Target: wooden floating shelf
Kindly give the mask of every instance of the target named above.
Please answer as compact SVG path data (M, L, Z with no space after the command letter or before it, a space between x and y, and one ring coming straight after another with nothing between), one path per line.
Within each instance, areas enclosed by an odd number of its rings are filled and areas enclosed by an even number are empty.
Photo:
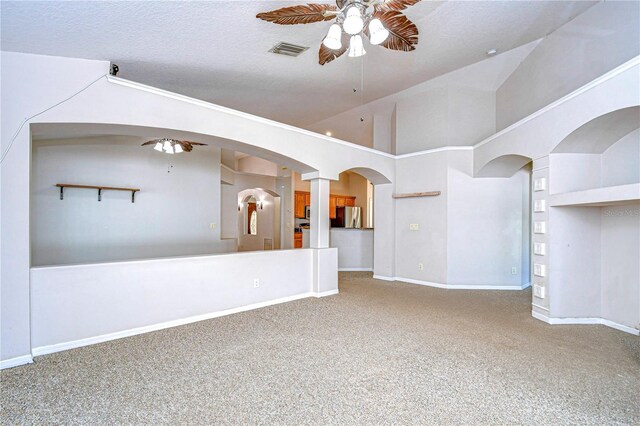
M141 190L137 188L114 187L104 186L83 185L73 184L60 184L60 183L55 186L60 188L60 200L64 200L64 188L94 189L98 191L98 201L101 201L102 190L107 190L126 191L131 192L131 202L134 203L135 201L135 193Z
M441 195L441 191L432 191L428 192L420 192L414 193L398 194L394 194L393 197L395 199L405 198L424 197L438 196Z

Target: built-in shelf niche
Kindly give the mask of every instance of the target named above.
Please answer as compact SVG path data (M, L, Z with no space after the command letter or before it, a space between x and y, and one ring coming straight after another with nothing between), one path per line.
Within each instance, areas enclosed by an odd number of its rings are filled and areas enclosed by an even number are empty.
M580 135L581 139L567 137L550 156L550 181L549 190L551 194L558 194L584 191L601 188L616 188L627 185L640 183L640 129L636 126L640 125L640 110L635 117L625 115L627 120L636 120L623 127L623 132L632 129L620 137L620 132L614 132L613 136L599 128L592 128L592 133Z

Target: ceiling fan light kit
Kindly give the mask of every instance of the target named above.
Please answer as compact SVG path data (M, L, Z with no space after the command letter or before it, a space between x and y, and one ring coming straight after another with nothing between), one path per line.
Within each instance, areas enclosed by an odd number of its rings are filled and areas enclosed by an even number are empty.
M360 33L364 27L365 23L362 17L362 14L358 5L354 4L347 9L345 18L343 24L343 30L348 34L353 36Z
M370 21L369 26L369 32L370 36L369 37L370 43L374 45L378 45L385 41L389 35L389 31L384 27L382 23L378 18L375 18Z
M341 38L342 34L342 30L338 24L333 24L329 29L328 35L324 38L323 43L326 47L333 50L337 50L341 49L342 45Z
M363 35L367 37L372 45L380 45L391 50L406 51L413 51L418 42L418 29L401 11L421 0L336 0L336 6L327 4L310 4L287 7L268 12L260 13L255 17L260 19L282 25L304 24L331 20L336 19L330 27L326 36L321 43L319 53L319 63L323 65L333 60L348 51L348 57L360 57L366 53L363 42Z
M161 139L156 139L143 143L141 146L154 145L153 149L159 152L163 152L169 154L175 154L184 152L188 152L192 151L193 147L197 145L201 146L205 146L208 144L187 141L183 141L167 138L159 138Z
M361 36L359 34L351 36L348 54L349 57L358 57L363 56L366 52L363 45L363 41Z

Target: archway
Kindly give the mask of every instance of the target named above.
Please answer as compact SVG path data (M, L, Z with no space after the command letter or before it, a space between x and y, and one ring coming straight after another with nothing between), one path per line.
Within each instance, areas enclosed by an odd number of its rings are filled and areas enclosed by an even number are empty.
M237 196L238 202L237 227L238 229L238 251L276 250L280 248L281 199L279 195L273 191L260 188L253 188L240 191Z
M486 177L507 178L511 177L519 170L532 161L532 159L525 156L514 154L508 154L493 159L484 165L475 175L475 177Z

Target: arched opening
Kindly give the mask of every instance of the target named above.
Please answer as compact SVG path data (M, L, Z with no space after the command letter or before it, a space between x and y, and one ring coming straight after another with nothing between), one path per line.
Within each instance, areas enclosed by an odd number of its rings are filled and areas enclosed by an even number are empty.
M129 260L235 252L238 248L238 239L245 233L238 230L238 193L244 189L260 188L256 206L262 201L262 210L257 206L254 223L259 237L266 228L271 231L250 249L258 250L282 248L281 198L276 191L281 169L293 166L304 171L312 170L307 166L276 153L262 153L279 163L262 160L275 170L269 175L254 175L250 166L245 171L226 166L224 158L227 142L209 136L144 127L97 124L38 124L32 126L31 203L31 259L34 266ZM194 147L193 151L168 155L141 144L161 136L204 143L208 145ZM97 190L70 188L64 190L64 200L60 200L60 191L55 184L69 184L132 188L139 189L132 204L131 192L104 190L98 202ZM267 212L276 211L268 227L262 217Z
M484 177L507 178L512 177L517 172L532 161L532 159L525 156L514 154L507 154L493 159L484 165L475 175L475 177Z
M640 157L640 107L629 107L605 114L584 124L565 137L550 154L550 177L554 193L562 193L599 188L604 188L640 182L640 167L637 162Z
M375 203L374 186L392 182L385 175L373 169L362 167L357 167L345 170L338 174L338 179L330 181L329 196L329 243L330 247L338 248L338 265L340 271L373 271L374 217ZM294 173L295 205L295 214L294 218L296 227L295 240L297 248L305 248L310 246L311 222L308 214L310 210L311 185L309 181L302 180L300 174Z
M584 124L573 131L568 135L553 149L552 153L570 153L601 154L614 144L625 136L640 128L640 106L635 106L621 109L600 116Z
M238 201L238 212L237 216L238 230L238 251L276 250L280 248L280 236L281 211L280 197L277 193L260 188L251 188L239 192L237 197Z

